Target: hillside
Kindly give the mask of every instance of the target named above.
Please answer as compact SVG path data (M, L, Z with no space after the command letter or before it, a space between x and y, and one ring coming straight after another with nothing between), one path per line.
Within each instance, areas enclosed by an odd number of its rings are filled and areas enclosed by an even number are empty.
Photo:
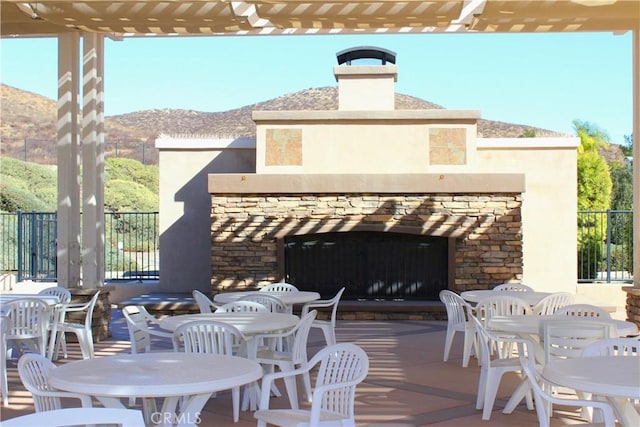
M228 137L255 137L255 125L251 118L252 110L334 110L338 108L338 87L324 87L304 90L284 95L274 99L223 112L205 112L172 109L139 111L127 114L107 117L105 121L106 156L130 158L149 164L157 164L157 153L154 147L155 138L159 133L170 134L213 135ZM1 154L22 159L26 157L28 161L46 164L55 164L56 116L56 101L42 96L2 84L0 88L1 92L0 126ZM479 133L484 137L521 137L527 132L534 131L536 136L558 136L556 132L529 126L481 119L479 123ZM396 94L396 109L438 109L443 107L409 95Z

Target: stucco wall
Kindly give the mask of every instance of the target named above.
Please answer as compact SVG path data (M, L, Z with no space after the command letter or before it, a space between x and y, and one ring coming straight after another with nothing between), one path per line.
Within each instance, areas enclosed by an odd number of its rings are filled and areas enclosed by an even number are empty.
M195 288L207 292L210 288L211 262L210 211L210 198L207 186L208 174L236 172L253 172L255 168L255 153L253 141L242 141L211 138L205 139L195 139L162 137L156 141L156 146L159 150L160 190L159 214L160 218L160 281L158 292L189 292Z
M577 282L577 149L579 138L518 138L516 139L478 139L477 144L478 149L476 168L477 172L511 173L515 172L524 173L526 177L526 190L523 195L522 208L524 265L522 281L538 290L550 292L563 291L575 293Z

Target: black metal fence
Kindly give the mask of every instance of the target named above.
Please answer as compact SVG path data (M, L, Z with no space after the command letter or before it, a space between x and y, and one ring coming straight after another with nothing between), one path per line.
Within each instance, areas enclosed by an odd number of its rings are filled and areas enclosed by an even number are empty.
M629 210L608 210L604 211L578 211L578 281L583 282L605 282L630 281L633 277L633 212ZM0 213L0 273L17 273L18 280L54 280L57 276L56 253L56 213L32 212ZM131 212L127 213L105 213L105 280L155 279L159 277L159 235L158 212Z
M56 240L57 230L57 213L19 212L17 213L0 213L0 228L2 235L0 242L0 272L16 273L18 281L25 280L44 281L56 280L57 274ZM121 213L106 212L105 217L105 280L116 280L157 279L159 275L159 233L158 212L131 212Z
M633 280L633 210L606 210L602 211L578 211L578 281L583 282L601 281L605 282L628 281Z

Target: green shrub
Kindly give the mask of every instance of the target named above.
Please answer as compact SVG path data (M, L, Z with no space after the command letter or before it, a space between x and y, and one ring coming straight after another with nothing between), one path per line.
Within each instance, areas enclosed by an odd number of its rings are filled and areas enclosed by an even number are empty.
M135 182L117 179L113 179L106 182L105 189L105 209L114 212L142 212L157 211L159 203L157 193L153 193L146 187Z
M105 181L118 180L132 181L145 187L155 194L159 192L159 184L158 167L150 165L144 165L134 159L116 158L106 160L105 171Z

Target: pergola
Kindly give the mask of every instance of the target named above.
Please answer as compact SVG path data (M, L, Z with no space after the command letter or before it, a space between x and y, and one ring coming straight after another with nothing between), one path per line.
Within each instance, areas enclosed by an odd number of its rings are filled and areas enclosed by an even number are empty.
M168 36L390 34L469 33L633 32L633 113L633 159L640 159L640 0L456 0L404 1L310 0L186 1L124 0L113 2L87 0L78 2L49 0L31 3L8 0L0 0L0 37L57 37L59 41L57 154L58 160L58 279L62 286L96 288L104 283L103 260L104 122L102 90L105 37L116 39L144 36ZM640 288L640 201L640 166L634 168L634 287Z

